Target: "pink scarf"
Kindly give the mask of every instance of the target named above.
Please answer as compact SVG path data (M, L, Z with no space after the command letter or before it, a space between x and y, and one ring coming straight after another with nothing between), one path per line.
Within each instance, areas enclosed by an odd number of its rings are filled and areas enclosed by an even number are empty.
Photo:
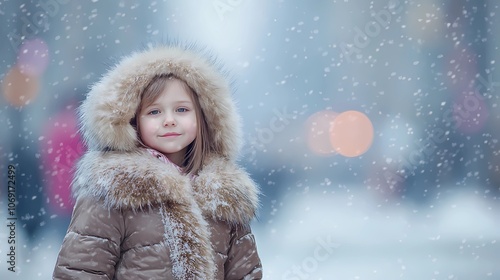
M161 161L176 168L181 174L185 174L184 173L183 169L172 162L163 154L153 149L149 148L146 149L152 154L150 155L152 155L157 158Z

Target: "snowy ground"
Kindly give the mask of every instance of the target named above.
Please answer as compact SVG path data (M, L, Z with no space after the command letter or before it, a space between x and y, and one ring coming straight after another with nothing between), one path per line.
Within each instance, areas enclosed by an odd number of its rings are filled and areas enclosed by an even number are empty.
M500 227L498 223L500 216L499 206L480 198L477 193L470 191L443 198L435 205L420 206L389 203L384 199L363 193L347 192L343 194L325 193L300 194L283 202L283 207L276 212L274 220L267 221L267 225L255 229L261 256L263 260L266 279L413 279L417 280L428 279L500 279Z
M315 193L310 191L282 199L270 219L262 220L254 225L259 251L264 265L265 279L409 279L464 279L469 280L500 279L500 224L500 208L490 200L482 199L473 191L443 197L434 205L421 206L397 203L365 192L346 191L342 193L325 192ZM14 274L6 270L6 231L1 230L0 279L50 279L60 243L60 234L53 229L47 229L43 237L34 245L27 245L22 235L16 236L18 244L24 245L17 250L18 272Z

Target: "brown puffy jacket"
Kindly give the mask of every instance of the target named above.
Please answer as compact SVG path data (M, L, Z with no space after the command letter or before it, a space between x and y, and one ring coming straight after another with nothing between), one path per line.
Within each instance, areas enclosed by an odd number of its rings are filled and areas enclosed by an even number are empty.
M245 173L221 159L212 159L193 182L145 151L141 153L94 152L86 154L81 162L78 177L82 184L76 191L78 197L69 229L61 249L54 274L54 279L245 279L261 279L262 273L254 238L248 226L249 219L253 216L255 193L251 188L251 183Z
M239 147L239 120L226 82L213 67L213 63L203 59L194 52L174 47L156 47L129 56L112 69L92 88L80 109L81 128L88 150L79 162L72 187L76 202L71 222L59 254L53 275L55 279L262 279L262 269L250 225L258 205L258 189L246 172L236 165L235 160ZM198 175L192 178L182 174L175 168L160 161L139 145L137 135L130 122L139 103L142 90L154 76L171 73L187 82L198 96L211 131L210 154Z

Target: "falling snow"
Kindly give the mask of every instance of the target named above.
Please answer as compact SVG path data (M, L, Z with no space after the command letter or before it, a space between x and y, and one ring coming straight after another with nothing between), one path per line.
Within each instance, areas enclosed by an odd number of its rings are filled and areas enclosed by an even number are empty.
M76 162L86 150L78 133L78 107L88 89L121 57L147 46L171 41L204 46L221 61L229 76L242 119L244 143L239 162L260 186L262 192L259 218L252 224L266 279L499 279L500 233L498 228L500 184L500 110L498 105L500 93L499 50L500 4L494 1L448 1L438 0L370 1L366 2L343 0L309 2L279 1L121 1L117 3L94 0L84 3L70 1L0 1L3 49L1 53L0 146L2 180L0 216L6 223L8 165L15 165L17 190L16 272L7 271L8 235L0 231L0 279L50 279L58 251L68 225L73 205L69 187Z

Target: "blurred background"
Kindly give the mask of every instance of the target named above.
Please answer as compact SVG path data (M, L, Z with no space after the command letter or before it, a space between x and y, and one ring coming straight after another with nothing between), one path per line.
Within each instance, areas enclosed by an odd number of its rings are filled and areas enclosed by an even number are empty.
M494 0L476 1L469 0L287 1L212 0L208 1L90 1L54 0L11 1L1 0L0 5L0 82L0 158L0 215L3 225L0 234L0 279L50 279L57 254L69 222L73 204L69 187L75 161L86 151L77 132L75 109L84 98L89 86L123 56L152 44L176 41L194 43L207 47L224 62L234 81L234 95L244 122L245 143L240 162L262 188L262 206L253 227L264 268L265 279L500 279L500 169L500 110L499 106L500 80L500 3ZM16 272L9 272L8 168L14 164L16 172Z

